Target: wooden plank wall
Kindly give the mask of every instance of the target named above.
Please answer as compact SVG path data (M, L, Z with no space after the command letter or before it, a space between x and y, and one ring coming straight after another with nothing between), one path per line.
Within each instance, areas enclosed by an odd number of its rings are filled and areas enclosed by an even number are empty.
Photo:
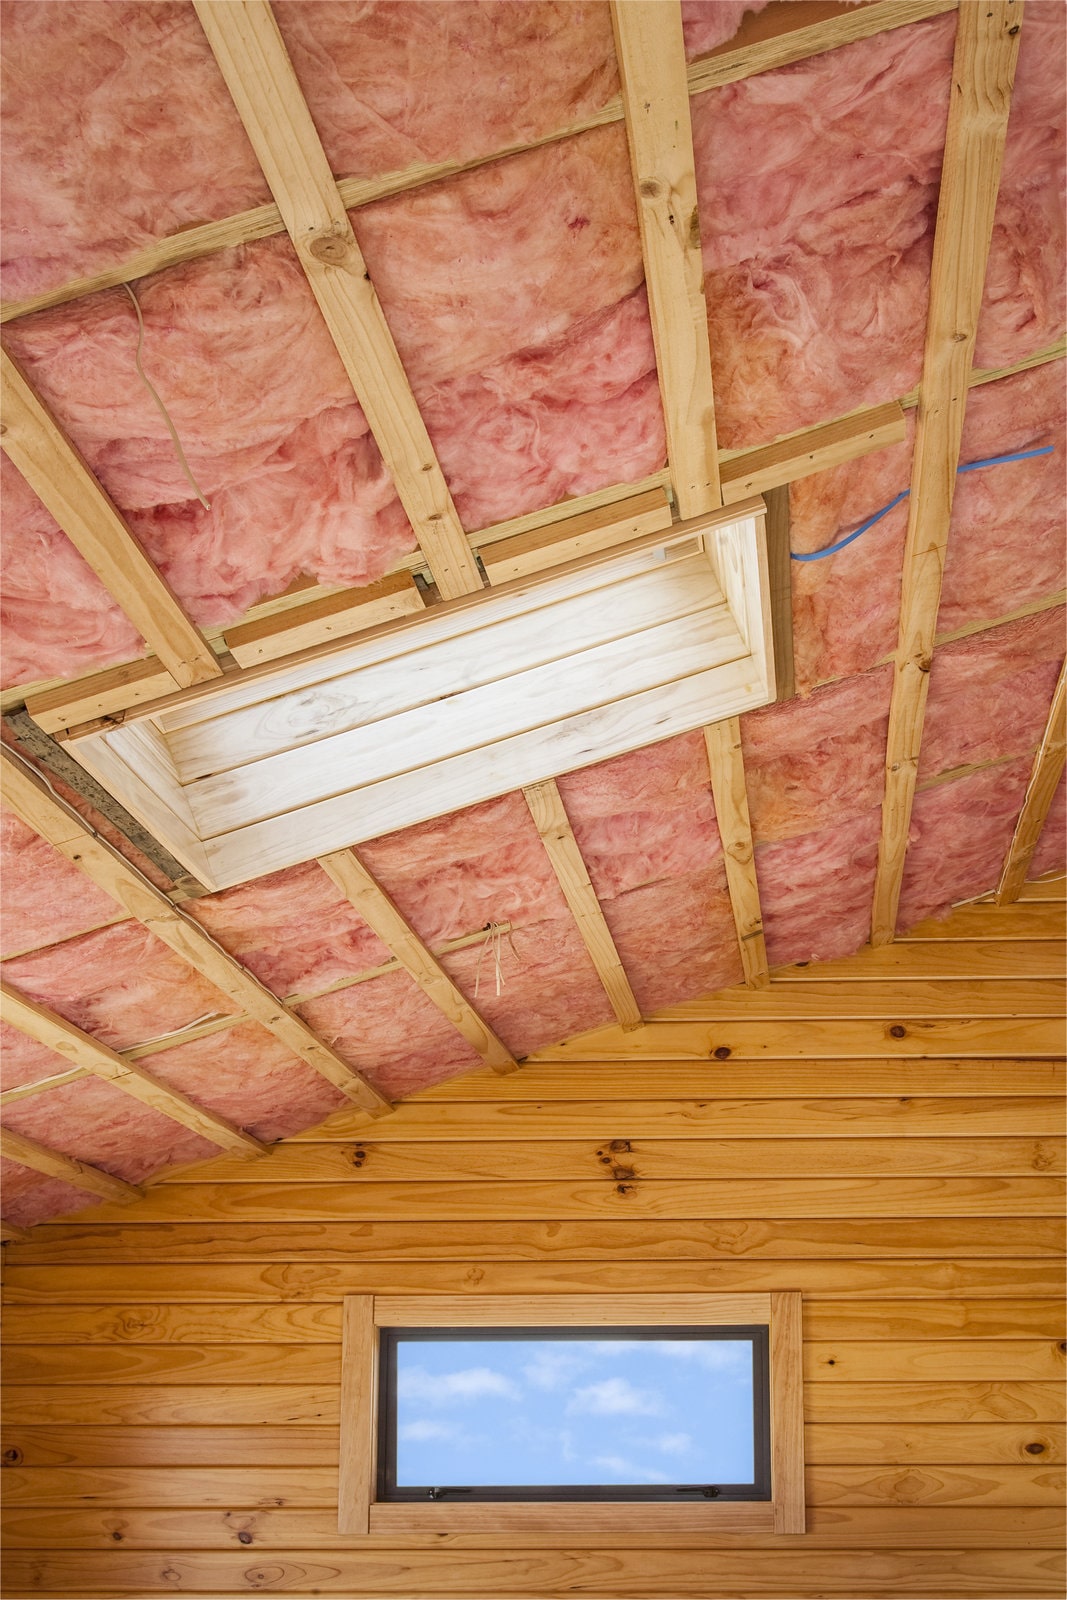
M352 1596L916 1596L1062 1595L1059 1552L1064 1458L1060 1073L1063 883L1028 886L1014 907L972 906L893 945L846 961L778 972L768 988L686 1005L654 1024L546 1053L506 1079L487 1071L439 1087L373 1124L354 1110L251 1165L229 1155L153 1188L141 1202L35 1230L27 1242L6 1245L6 1579L9 1595L232 1595L261 1590ZM548 1291L803 1290L808 1529L803 1537L594 1536L565 1548L549 1538L423 1536L400 1545L339 1537L336 1523L341 1304L344 1291Z

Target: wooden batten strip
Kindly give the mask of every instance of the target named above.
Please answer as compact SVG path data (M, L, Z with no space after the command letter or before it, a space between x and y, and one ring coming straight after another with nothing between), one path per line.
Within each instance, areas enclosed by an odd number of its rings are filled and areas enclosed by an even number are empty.
M26 763L5 749L0 750L3 802L163 942L294 1053L323 1076L363 1110L378 1116L391 1110L390 1103L274 995L130 863L89 828Z
M223 1148L241 1153L259 1155L268 1153L268 1148L248 1133L166 1085L95 1038L25 996L4 981L0 985L0 1007L4 1020L84 1071L102 1079Z
M342 850L318 858L321 867L420 987L488 1066L497 1072L512 1072L518 1064L511 1053L457 987L353 850Z
M452 599L482 586L477 565L359 249L346 210L267 0L195 0L197 13L324 318L442 596Z
M626 1030L640 1026L641 1013L588 873L556 782L552 779L524 788L523 794L552 866L590 957L620 1025Z
M680 0L613 0L612 16L645 269L645 276L664 416L670 471L679 513L685 520L715 509L721 503L710 355L698 215L694 156Z
M1061 670L1042 742L1037 752L1023 804L995 894L996 903L1002 905L1017 900L1024 885L1033 855L1064 768L1067 745L1067 664Z
M792 564L790 550L790 511L788 486L765 490L767 552L776 700L783 701L793 698L796 692L795 677L792 595Z
M3 351L0 355L0 400L4 417L0 446L157 656L177 687L185 687L221 676L222 669L212 649L131 532L121 514L76 449L51 416L12 357Z
M425 607L422 596L410 572L388 576L369 586L317 598L301 606L289 608L280 614L251 621L229 629L225 636L227 648L242 668L250 667L365 630L398 617L420 611Z
M751 988L762 988L770 981L755 863L739 719L735 717L706 727L704 731L716 818L723 846L724 860L745 982Z
M878 947L894 938L912 811L963 423L1004 148L1023 9L1022 0L989 0L989 4L962 6L959 10L945 151L934 241L928 320L920 394L902 586L900 627L891 705L879 855L872 911L871 942Z
M90 1193L98 1199L117 1204L125 1204L142 1196L142 1190L93 1166L50 1149L7 1128L0 1128L0 1154L6 1159Z
M893 401L850 413L842 418L803 430L763 446L719 457L723 503L734 504L748 497L830 469L855 458L905 440L907 423L900 401Z

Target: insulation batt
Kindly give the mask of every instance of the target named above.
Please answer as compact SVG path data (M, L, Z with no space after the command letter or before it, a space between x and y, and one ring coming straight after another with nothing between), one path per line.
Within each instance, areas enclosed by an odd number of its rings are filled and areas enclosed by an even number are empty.
M1047 873L1063 873L1067 868L1067 772L1060 780L1052 800L1043 830L1033 856L1028 877L1035 878Z
M954 904L994 888L1013 834L1032 767L1031 757L1027 756L916 793L898 915L898 931L903 932L930 916L945 916Z
M315 1124L349 1102L320 1075L296 1057L258 1024L244 1023L218 1033L147 1056L142 1064L156 1077L266 1142L273 1142Z
M38 1043L8 1024L0 1022L0 1085L4 1090L40 1080L68 1070L71 1063L45 1046Z
M3 883L2 951L5 956L67 939L123 915L117 903L11 812L0 813L0 877Z
M0 1158L0 1191L3 1195L3 1218L17 1226L26 1226L58 1216L84 1211L93 1202L85 1191L35 1172L5 1158Z
M174 954L139 923L120 923L4 963L4 977L33 999L45 1005L117 1050L148 1042L210 1016L235 1014L232 1002Z
M5 299L23 296L114 263L156 239L203 220L218 218L268 200L270 195L191 6L124 0L64 0L63 6L11 0L4 7ZM366 177L428 161L465 160L543 136L596 110L617 88L608 6L545 0L438 4L428 0L353 5L283 0L274 10L334 172Z
M1004 758L1033 750L1043 736L1065 648L1065 610L1061 607L943 646L936 652L931 669L918 776L920 782L959 766Z
M764 10L770 0L682 0L681 6L684 38L687 58L691 60L715 49L733 38L746 14L757 14Z
M218 1154L218 1146L101 1080L87 1079L8 1106L3 1113L3 1126L63 1154L87 1162L131 1183L137 1184L168 1166L203 1161Z
M866 812L882 800L892 670L889 666L817 691L799 708L794 700L760 709L740 719L753 837L759 843L799 836Z
M720 447L739 448L907 391L917 382L921 366L932 232L943 149L955 23L948 15L898 29L693 98L693 125Z
M756 847L756 863L769 964L774 966L814 960L830 960L856 953L868 940L881 818L881 806L819 831Z
M742 970L722 859L714 867L679 878L671 878L639 887L604 901L602 909L636 1000L643 1014L741 981Z

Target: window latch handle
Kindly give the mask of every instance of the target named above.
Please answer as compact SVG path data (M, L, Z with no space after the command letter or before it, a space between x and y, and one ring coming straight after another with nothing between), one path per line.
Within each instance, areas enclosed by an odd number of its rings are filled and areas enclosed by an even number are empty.
M705 1498L719 1498L720 1491L718 1487L713 1485L688 1485L676 1487L676 1492L684 1494L698 1494Z
M428 1499L435 1500L441 1499L450 1494L472 1493L471 1488L445 1486L443 1487L432 1487L427 1490Z

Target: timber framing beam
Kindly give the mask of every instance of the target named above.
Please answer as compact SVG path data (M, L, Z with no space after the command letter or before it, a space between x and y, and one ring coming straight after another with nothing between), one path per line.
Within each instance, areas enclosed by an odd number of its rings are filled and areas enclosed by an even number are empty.
M1036 754L1030 780L994 898L998 905L1011 903L1019 898L1054 795L1064 769L1067 746L1067 668L1067 664L1061 670L1042 742Z
M716 818L723 847L725 866L745 984L750 988L764 988L770 980L755 864L739 719L732 718L705 728L704 732Z
M0 1013L5 1021L70 1062L74 1066L107 1082L222 1148L250 1155L267 1155L269 1147L232 1123L190 1100L98 1040L4 982L0 984Z
M1023 9L1022 0L991 0L985 5L966 4L959 9L946 142L933 251L928 319L920 393L903 574L900 624L890 714L881 832L871 925L871 944L882 945L894 938L912 811L961 437L1004 148Z
M196 11L328 328L442 595L451 599L482 586L475 561L350 224L348 215L267 0L195 0Z
M6 1128L0 1128L0 1153L4 1158L85 1191L100 1200L121 1204L125 1204L142 1197L142 1189L118 1179L96 1167L62 1154Z
M588 873L555 779L524 788L524 796L559 883L597 973L619 1022L624 1029L634 1029L642 1023L641 1013Z
M222 668L209 644L185 612L170 587L138 543L115 505L48 411L12 357L5 351L0 354L0 401L4 418L0 446L151 648L177 687L183 688L221 676Z
M519 1063L469 1002L352 849L338 851L318 858L317 862L439 1010L480 1056L485 1064L500 1074L515 1071Z
M289 1049L364 1110L377 1117L391 1110L390 1103L279 1000L121 855L91 830L75 812L60 800L31 767L5 749L0 752L3 802L155 935Z

